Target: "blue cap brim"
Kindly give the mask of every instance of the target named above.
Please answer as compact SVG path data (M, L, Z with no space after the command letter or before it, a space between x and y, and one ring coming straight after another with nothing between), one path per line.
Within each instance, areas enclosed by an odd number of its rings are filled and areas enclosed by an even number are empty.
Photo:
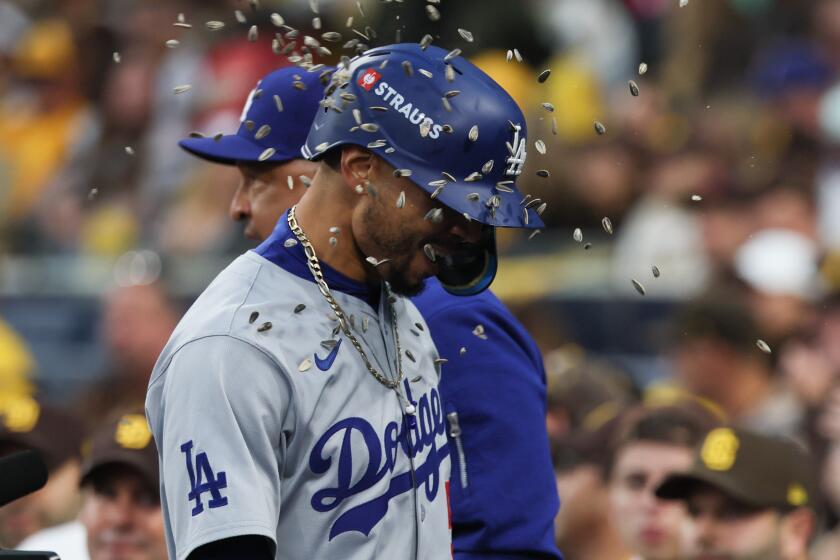
M268 148L238 135L225 135L217 140L213 138L190 138L179 141L178 145L189 153L206 160L223 165L234 165L238 162L259 162L260 155ZM277 151L270 157L262 161L280 163L294 159L303 158L299 152L289 153Z

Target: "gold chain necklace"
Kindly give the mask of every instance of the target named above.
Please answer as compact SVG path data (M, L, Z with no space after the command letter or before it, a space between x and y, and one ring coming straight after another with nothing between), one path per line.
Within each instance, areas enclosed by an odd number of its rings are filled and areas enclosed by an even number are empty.
M298 224L295 215L296 205L291 207L286 219L290 228L304 249L308 266L322 295L324 296L337 318L342 331L351 342L361 356L368 370L378 382L391 389L396 389L403 380L403 373L396 312L390 301L385 303L390 307L394 334L397 359L398 378L394 380L388 379L377 371L372 365L360 343L351 331L345 313L334 298L324 278L319 261L313 247L305 234ZM387 298L391 299L391 292L386 282L385 287Z

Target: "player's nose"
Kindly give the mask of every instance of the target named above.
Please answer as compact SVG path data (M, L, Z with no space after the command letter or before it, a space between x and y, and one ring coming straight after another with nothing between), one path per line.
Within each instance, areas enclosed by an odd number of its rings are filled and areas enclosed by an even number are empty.
M240 185L232 197L229 208L229 216L236 221L242 221L251 217L251 210L250 199L247 190L244 185Z

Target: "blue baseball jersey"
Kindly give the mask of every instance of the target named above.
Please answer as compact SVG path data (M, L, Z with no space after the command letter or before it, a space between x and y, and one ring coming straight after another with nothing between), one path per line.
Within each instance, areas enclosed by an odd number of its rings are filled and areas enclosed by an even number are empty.
M530 335L490 290L473 297L460 297L447 294L436 279L429 279L423 293L412 299L429 326L440 357L449 360L443 366L439 389L448 421L452 467L453 540L456 560L480 560L525 558L557 559L562 557L554 544L554 522L559 506L545 423L546 409L545 370L540 352Z

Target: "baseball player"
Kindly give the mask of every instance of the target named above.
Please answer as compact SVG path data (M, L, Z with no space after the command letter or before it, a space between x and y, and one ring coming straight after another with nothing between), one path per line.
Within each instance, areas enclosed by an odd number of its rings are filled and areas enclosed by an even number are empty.
M489 285L495 273L494 226L537 227L543 225L533 209L524 207L513 183L524 165L526 133L523 115L511 98L482 71L438 48L402 44L372 49L335 72L304 147L304 154L321 162L309 188L261 246L237 259L215 279L182 319L154 369L147 394L147 413L160 452L162 502L170 555L174 558L443 558L452 554L448 502L450 468L445 406L437 389L440 363L427 326L414 305L404 297L422 289L424 278L437 274L453 292L471 294ZM460 99L441 103L453 86L456 80Z
M425 290L413 300L426 322L439 353L452 361L443 365L439 390L447 415L447 431L452 452L453 476L451 491L455 558L489 558L503 554L508 558L559 558L553 539L553 524L559 504L552 473L545 429L545 376L538 348L522 326L489 290L471 297L459 297L447 293L434 277L425 282ZM182 140L179 145L192 154L212 162L238 166L243 177L231 202L230 217L246 222L245 232L258 232L261 241L271 233L271 226L300 198L303 188L289 188L288 156L297 166L318 165L295 159L300 153L286 151L279 160L258 164L259 156L271 143L254 138L253 132L242 126L237 134L218 139L194 138ZM294 67L274 71L259 82L253 91L261 91L260 97L249 96L241 122L266 123L272 131L281 131L284 144L304 144L309 127L287 117L309 114L313 119L320 99L292 90L293 75L301 72ZM246 170L260 164L263 180L255 180ZM275 94L285 99L285 111L277 111L272 99ZM485 329L482 338L472 334L478 324ZM495 458L503 453L507 458L501 465ZM527 508L529 515L520 515Z

